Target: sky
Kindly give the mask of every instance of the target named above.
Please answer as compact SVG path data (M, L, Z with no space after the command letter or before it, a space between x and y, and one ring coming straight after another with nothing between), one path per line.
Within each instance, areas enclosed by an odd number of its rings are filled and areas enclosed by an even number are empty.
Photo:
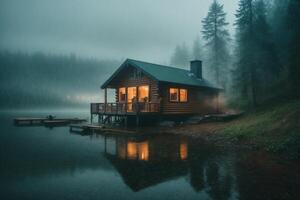
M201 27L202 29L201 21L206 15L212 0L0 0L0 49L12 51L37 52L41 52L55 54L68 54L73 53L81 57L92 57L100 59L123 59L130 58L160 63L164 64L168 63L176 45L185 43L186 45L191 46L196 37L200 35ZM233 33L234 14L237 8L237 0L219 0L220 3L224 4L224 9L227 13L227 20L230 24L229 28L231 33Z

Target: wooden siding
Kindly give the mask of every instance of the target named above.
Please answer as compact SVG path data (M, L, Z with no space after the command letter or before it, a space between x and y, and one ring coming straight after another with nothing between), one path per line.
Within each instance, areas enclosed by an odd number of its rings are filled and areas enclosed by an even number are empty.
M217 97L217 93L210 90L204 88L202 89L185 86L179 85L165 84L161 84L160 89L160 91L162 99L162 106L161 104L163 114L203 114L216 113L217 111ZM186 102L170 102L169 97L169 88L173 87L171 88L176 88L187 89L188 91L188 101Z
M131 66L128 66L110 83L109 87L117 89L121 87L134 87L138 86L149 85L149 102L156 103L160 103L160 109L161 113L166 115L181 114L198 114L205 115L203 114L218 113L217 102L217 97L218 91L207 88L191 87L182 85L166 83L159 83L155 80L143 73L142 76L136 77L133 76L135 68ZM170 87L186 89L188 90L188 102L169 102L169 89ZM118 90L116 90L116 102L119 102Z
M149 86L149 101L152 102L157 103L159 102L159 98L158 83L150 77L145 74L141 73L143 74L139 77L134 77L133 75L135 68L131 67L127 67L129 68L125 68L123 72L116 78L111 87L117 88L124 87L133 87L147 85ZM118 90L116 90L116 102L119 102Z

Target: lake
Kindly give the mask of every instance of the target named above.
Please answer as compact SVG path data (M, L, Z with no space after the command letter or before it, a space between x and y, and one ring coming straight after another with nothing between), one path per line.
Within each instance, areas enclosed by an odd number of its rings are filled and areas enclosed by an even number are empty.
M17 116L46 116L49 112L42 113L36 112L27 113L21 112L2 112L0 116L0 155L1 199L68 199L72 200L81 199L119 199L132 200L141 199L145 200L200 199L300 199L300 172L299 163L280 159L267 153L247 150L238 150L213 146L200 139L164 134L147 134L138 136L118 135L102 135L98 134L82 135L78 133L70 133L68 127L55 127L51 128L39 126L18 127L13 125L13 118ZM56 111L57 116L82 117L87 117L89 113Z

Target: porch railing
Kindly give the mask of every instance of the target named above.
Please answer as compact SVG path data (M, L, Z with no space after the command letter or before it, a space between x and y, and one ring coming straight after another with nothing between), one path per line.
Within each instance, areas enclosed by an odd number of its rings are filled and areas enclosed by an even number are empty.
M159 103L147 102L136 102L132 103L91 103L91 114L117 114L144 113L156 113L160 111L160 105Z

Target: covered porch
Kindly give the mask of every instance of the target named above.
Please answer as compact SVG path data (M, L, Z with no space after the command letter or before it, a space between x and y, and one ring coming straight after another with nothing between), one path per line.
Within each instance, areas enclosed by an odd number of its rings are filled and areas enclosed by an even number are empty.
M144 116L154 116L160 114L160 110L161 110L159 102L150 102L150 96L149 85L144 85L140 86L136 86L113 88L104 88L103 90L104 102L98 103L90 103L91 124L93 121L93 115L98 115L98 122L103 124L107 123L120 122L124 123L127 127L127 121L133 117L134 117L137 125L139 124L139 120ZM114 92L109 91L110 95L108 99L108 90L114 90ZM113 98L111 98L111 94L115 94ZM111 102L114 98L116 102ZM110 102L107 102L109 98Z

